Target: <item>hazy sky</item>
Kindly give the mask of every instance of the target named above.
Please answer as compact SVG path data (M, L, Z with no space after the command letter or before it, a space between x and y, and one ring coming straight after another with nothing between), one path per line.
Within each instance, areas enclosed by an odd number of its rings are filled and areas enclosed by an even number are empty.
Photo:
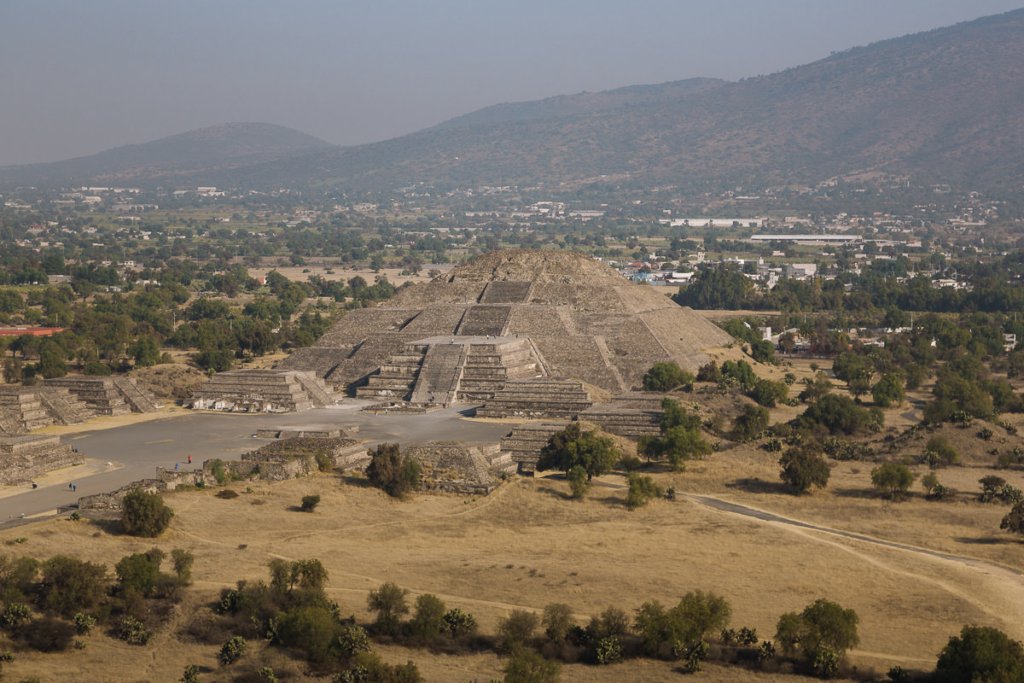
M0 0L0 165L61 159L228 121L264 121L289 126L340 144L355 144L398 136L491 104L702 76L732 79L768 73L821 58L834 51L1018 8L1024 0L288 0L122 0Z

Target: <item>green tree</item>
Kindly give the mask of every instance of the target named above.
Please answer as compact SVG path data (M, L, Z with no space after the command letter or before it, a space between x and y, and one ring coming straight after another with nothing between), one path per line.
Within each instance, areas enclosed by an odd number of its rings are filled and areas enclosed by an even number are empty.
M635 472L631 472L627 475L628 489L626 500L626 507L632 510L645 505L650 499L662 496L662 490L654 481L650 476L641 475Z
M1013 507L1001 520L1000 528L1013 533L1024 534L1024 502L1018 502Z
M145 553L138 553L126 556L117 563L115 570L121 589L127 591L134 591L145 597L152 595L158 584L161 576L160 567L164 554L157 547Z
M57 555L43 562L40 568L41 577L39 585L39 604L46 611L69 617L80 611L91 611L99 605L105 596L109 585L106 568L102 565L94 564L63 555Z
M731 617L731 608L725 599L711 592L693 591L683 596L678 604L667 609L657 601L647 602L636 611L635 628L640 637L644 650L651 655L658 655L668 650L681 656L686 649L694 647L710 634L719 632L727 626Z
M370 610L377 613L375 624L382 633L395 634L399 630L401 617L409 612L409 608L406 597L409 593L392 582L386 582L376 590L370 591L367 604Z
M401 498L420 488L422 468L418 460L412 457L401 455L398 443L383 443L368 452L371 457L371 461L366 469L367 477L371 484L380 488L393 497Z
M948 439L940 435L934 435L927 442L924 455L924 462L934 469L955 464L959 461L960 457L958 452Z
M952 636L939 656L936 667L935 680L939 683L1010 683L1024 680L1024 647L1020 642L1012 640L1003 632L991 627L975 626L964 626L959 636Z
M759 307L760 303L755 293L754 283L735 267L723 265L702 269L688 286L681 287L678 293L671 298L679 304L699 309L723 309L734 310Z
M892 501L902 499L913 483L915 476L907 466L896 463L888 462L872 469L871 474L872 485Z
M898 406L902 404L905 396L904 387L904 381L901 375L894 373L887 373L881 377L872 389L872 398L875 404L883 408L887 408L893 406Z
M769 426L769 413L764 407L747 404L735 419L731 433L733 439L739 441L749 441L760 437Z
M780 478L798 494L806 493L813 486L822 488L827 485L830 475L830 468L817 446L810 444L791 447L784 453L779 462L782 468L780 472Z
M136 536L154 537L158 536L168 527L173 516L173 512L163 501L162 497L158 494L137 489L127 494L122 502L122 510L121 525L125 533Z
M824 599L819 599L809 605L800 613L788 613L779 618L775 640L779 643L786 654L801 653L808 664L813 665L817 662L830 659L832 654L837 660L842 658L847 650L859 643L857 628L859 621L858 617L852 609L845 609L838 604Z
M504 683L557 683L560 679L560 664L556 661L548 660L534 650L520 647L513 651L504 669Z
M644 390L661 392L668 391L684 386L690 386L694 381L694 376L690 373L683 371L675 361L668 362L656 362L643 377L642 382Z
M67 374L66 359L66 354L63 348L53 340L48 339L43 342L40 348L39 370L43 377L48 379L62 377Z
M712 450L710 446L703 438L700 429L700 417L688 412L675 399L665 398L662 402L663 415L660 425L661 434L657 437L643 439L640 444L640 450L650 458L657 459L667 458L674 468L681 469L684 463L689 460L701 458Z
M511 611L507 616L499 620L497 629L498 637L503 647L507 650L512 651L526 643L532 638L540 622L539 618L534 612L517 609Z
M544 607L541 621L548 639L553 642L558 643L564 642L572 628L576 625L571 607L562 603L551 603Z
M568 425L566 429L553 435L541 451L537 466L538 471L557 469L567 473L575 467L580 466L586 471L588 481L610 471L619 460L621 455L611 438L598 435L595 431L584 431L576 421Z
M426 641L434 640L441 635L445 628L445 623L444 619L447 609L443 601L433 594L422 594L416 598L414 614L410 622L411 632L417 637Z

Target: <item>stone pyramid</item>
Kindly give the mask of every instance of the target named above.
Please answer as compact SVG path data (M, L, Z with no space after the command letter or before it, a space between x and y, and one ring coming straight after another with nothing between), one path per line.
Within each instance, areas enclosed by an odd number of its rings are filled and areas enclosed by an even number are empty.
M657 361L673 361L692 372L708 360L704 350L731 344L733 337L689 309L670 301L667 289L630 283L609 267L587 256L564 251L509 250L486 254L430 282L402 289L394 298L376 307L352 310L312 346L298 350L278 366L283 369L313 371L337 388L409 400L414 395L430 395L437 404L492 396L507 380L537 377L580 380L616 393L638 388L644 373Z

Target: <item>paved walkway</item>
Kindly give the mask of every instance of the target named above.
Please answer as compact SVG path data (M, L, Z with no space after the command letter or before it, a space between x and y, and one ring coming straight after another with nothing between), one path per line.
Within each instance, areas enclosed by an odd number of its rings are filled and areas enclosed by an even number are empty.
M89 459L92 467L57 471L39 479L40 487L4 487L0 492L0 526L20 523L24 519L53 514L59 509L75 505L79 497L112 491L133 481L154 476L156 467L174 468L177 462L181 468L199 467L203 461L211 458L234 459L269 442L253 437L258 429L284 427L314 429L334 429L359 425L357 437L373 444L388 441L403 443L443 440L494 443L511 429L508 425L463 420L461 412L466 405L422 414L375 415L359 411L366 402L349 399L339 406L288 414L239 414L193 413L95 431L83 424L83 432L64 435L64 439ZM70 482L76 486L76 492L69 489ZM186 464L190 454L194 464Z

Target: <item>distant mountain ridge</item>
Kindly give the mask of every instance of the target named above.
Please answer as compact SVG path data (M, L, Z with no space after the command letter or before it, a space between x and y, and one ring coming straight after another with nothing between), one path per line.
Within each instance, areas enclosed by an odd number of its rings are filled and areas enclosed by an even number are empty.
M696 79L491 106L409 135L372 144L344 148L325 145L268 159L238 157L176 176L196 183L248 187L301 187L385 190L420 183L443 186L494 184L542 185L554 189L570 189L595 182L637 186L668 185L691 189L768 184L810 184L846 174L885 172L909 175L921 181L950 183L965 189L1021 192L1024 188L1024 40L1024 9L847 50L810 64L736 82ZM142 168L134 176L142 181L169 176Z
M331 148L331 144L313 136L279 125L264 123L228 123L185 132L145 143L124 145L92 155L57 162L0 168L0 182L18 182L22 184L72 184L76 182L149 180L180 177L184 179L193 174L252 165Z

